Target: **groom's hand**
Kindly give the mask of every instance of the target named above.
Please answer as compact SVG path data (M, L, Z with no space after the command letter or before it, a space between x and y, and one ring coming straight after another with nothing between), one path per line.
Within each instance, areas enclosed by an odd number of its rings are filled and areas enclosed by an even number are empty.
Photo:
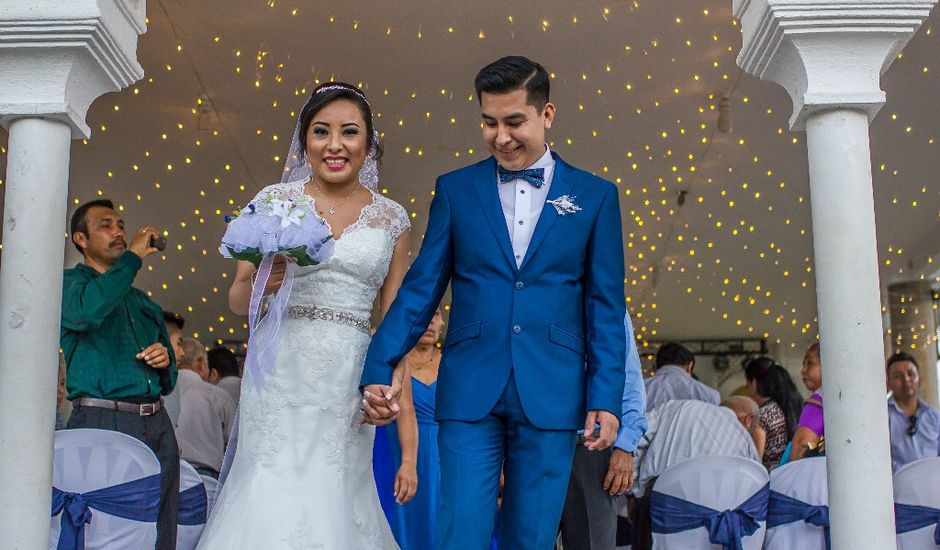
M605 410L592 410L587 413L584 431L584 444L589 450L596 451L604 450L612 445L616 438L620 423L618 418L611 413ZM596 424L600 424L600 433L596 437L594 433Z
M398 400L402 390L404 371L404 367L400 364L393 373L391 386L376 384L367 385L363 389L362 411L366 414L361 422L376 425L385 425L394 421L400 410Z

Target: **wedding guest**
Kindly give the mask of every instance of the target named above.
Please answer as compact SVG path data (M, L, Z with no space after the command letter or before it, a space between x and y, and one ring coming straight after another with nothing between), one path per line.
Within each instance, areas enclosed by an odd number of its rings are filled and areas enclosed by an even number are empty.
M164 310L163 314L165 326L171 342L174 354L178 363L182 361L184 354L182 345L183 335L183 329L185 325L185 318L178 313ZM163 396L163 405L174 427L178 426L180 411L180 401L179 388L175 387L173 391L167 395Z
M820 444L824 437L825 427L823 411L823 396L820 351L820 345L818 342L811 345L805 353L801 370L801 377L805 387L812 393L805 402L791 446L789 461L797 460L807 455L814 456L825 452Z
M235 411L235 403L226 391L208 382L209 370L205 348L197 339L185 338L182 343L184 357L179 363L178 389L180 397L180 418L176 431L181 457L192 465L199 473L218 478L226 445L233 423Z
M919 367L911 355L901 352L893 355L886 361L887 383L892 395L888 402L889 429L891 446L892 469L896 470L906 464L922 458L938 456L940 441L940 413L928 405L919 395L920 386Z
M657 352L655 361L656 367L655 374L645 380L647 400L646 409L647 413L670 400L694 399L717 405L721 398L717 391L693 378L692 374L694 369L694 356L689 349L682 345L674 342L669 342L662 345Z
M217 346L208 351L209 378L208 381L213 384L226 391L237 406L239 401L241 383L240 370L237 357L231 350L223 346Z
M645 550L651 548L650 495L654 481L668 468L687 459L700 456L736 456L760 461L755 444L755 437L759 424L759 411L756 403L748 397L736 396L727 399L719 406L697 400L672 400L653 410L648 415L648 429L638 445L635 462L636 481L631 491L635 498L632 515L633 550Z
M385 427L385 440L380 442L381 428L377 429L374 459L376 478L383 507L402 550L421 550L436 547L436 528L438 511L441 506L440 481L440 462L437 442L438 424L434 418L438 370L440 365L441 351L437 346L444 322L438 309L417 345L404 357L411 375L403 390L403 396L410 392L411 399L403 398L400 403L402 410L396 422ZM414 418L416 434L412 435L412 428L408 427L410 418ZM379 470L382 463L389 464L381 476ZM410 478L416 477L417 493ZM390 472L397 472L392 480Z
M153 450L161 465L160 505L158 510L156 546L158 550L175 548L177 524L179 484L179 450L172 425L160 398L173 390L177 376L175 359L160 307L143 292L133 287L133 282L145 259L158 250L149 243L159 234L152 226L144 225L128 239L124 229L124 221L109 200L96 200L77 207L70 221L71 240L83 257L83 262L64 272L60 344L67 364L67 391L74 408L66 428L92 428L118 431L139 439Z
M758 450L762 456L762 462L768 470L777 467L788 443L794 435L803 404L803 400L786 370L769 357L759 357L748 362L745 368L748 394L760 407L760 422L766 432L766 439L758 442Z
M634 471L634 455L638 444L646 430L646 395L638 351L636 347L631 319L628 312L624 319L624 329L627 348L625 385L623 391L621 425L614 447L600 452L589 451L583 444L577 446L560 527L562 542L565 550L612 548L616 547L619 497L632 486Z

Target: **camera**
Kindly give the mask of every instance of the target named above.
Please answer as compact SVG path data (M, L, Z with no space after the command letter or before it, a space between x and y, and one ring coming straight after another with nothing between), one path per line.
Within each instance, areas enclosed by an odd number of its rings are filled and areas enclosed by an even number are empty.
M160 251L164 251L166 247L167 242L165 237L161 236L157 236L151 235L149 242L149 246L155 248Z

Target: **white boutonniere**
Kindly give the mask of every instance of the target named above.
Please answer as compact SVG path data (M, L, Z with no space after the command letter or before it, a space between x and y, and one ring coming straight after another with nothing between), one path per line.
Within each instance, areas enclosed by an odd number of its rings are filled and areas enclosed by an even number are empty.
M575 213L583 209L574 202L574 198L567 195L563 195L553 200L547 200L546 202L554 207L559 215L563 216L567 214Z

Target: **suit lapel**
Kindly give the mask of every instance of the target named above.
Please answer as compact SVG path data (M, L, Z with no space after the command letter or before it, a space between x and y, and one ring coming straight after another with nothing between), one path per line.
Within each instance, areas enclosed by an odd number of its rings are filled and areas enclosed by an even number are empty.
M546 202L540 215L524 259L519 269L524 269L541 244L559 216L555 208L548 201L556 199L564 195L570 195L574 185L574 177L571 169L554 151L552 154L555 160L555 168Z
M474 185L481 203L482 210L501 250L506 259L510 264L513 271L517 270L516 263L513 255L510 238L498 193L498 188L496 172L496 161L491 158L480 165L473 175Z

